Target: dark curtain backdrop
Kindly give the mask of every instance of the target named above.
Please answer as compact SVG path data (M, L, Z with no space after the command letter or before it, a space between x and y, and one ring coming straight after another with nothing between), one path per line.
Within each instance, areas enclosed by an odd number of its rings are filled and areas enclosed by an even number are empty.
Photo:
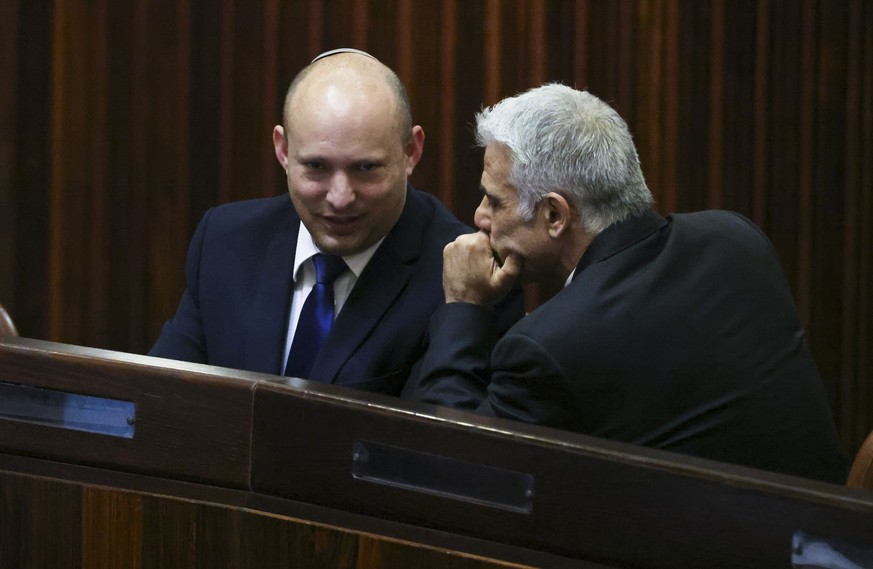
M394 68L409 87L415 117L427 133L425 156L412 181L437 195L468 223L476 203L482 154L472 149L471 120L480 106L549 80L584 87L616 106L634 131L646 175L662 213L724 207L744 213L766 230L780 254L834 406L843 439L850 453L873 427L873 355L871 351L873 132L873 4L865 0L262 0L57 0L53 1L4 0L0 12L0 298L25 336L140 353L146 351L175 307L184 286L183 268L187 244L198 219L210 205L285 191L269 138L272 126L279 121L283 93L292 76L318 52L343 45L366 49Z

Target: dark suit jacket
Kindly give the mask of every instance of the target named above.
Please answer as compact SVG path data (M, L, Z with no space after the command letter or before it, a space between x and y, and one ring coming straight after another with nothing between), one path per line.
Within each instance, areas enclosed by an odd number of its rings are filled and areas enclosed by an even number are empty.
M608 228L596 238L580 260L572 283L510 329L495 345L484 308L460 303L445 305L434 315L430 329L431 343L424 360L418 397L428 402L474 409L483 414L537 423L607 438L786 473L845 483L846 463L838 448L838 437L820 377L807 346L791 293L770 242L757 227L739 214L712 211L663 217L651 212Z
M293 285L292 269L300 220L287 194L279 197L226 204L209 210L200 223L190 245L186 270L187 287L175 317L167 322L149 355L280 375ZM460 222L431 195L409 188L402 216L374 254L349 295L316 362L311 377L322 382L341 384L369 391L398 394L424 350L423 341L429 316L444 300L442 285L442 251L446 243L471 230ZM521 298L504 314L514 322L524 313Z

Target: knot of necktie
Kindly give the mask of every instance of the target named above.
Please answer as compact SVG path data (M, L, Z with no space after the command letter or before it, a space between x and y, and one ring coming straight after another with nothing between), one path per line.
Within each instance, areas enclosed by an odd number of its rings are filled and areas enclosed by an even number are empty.
M326 285L330 285L348 268L344 260L339 256L322 254L320 253L313 256L313 262L315 269L317 283Z
M318 253L312 259L316 275L316 280L301 310L284 374L293 377L309 378L314 362L332 327L334 316L334 299L333 282L348 268L341 257Z

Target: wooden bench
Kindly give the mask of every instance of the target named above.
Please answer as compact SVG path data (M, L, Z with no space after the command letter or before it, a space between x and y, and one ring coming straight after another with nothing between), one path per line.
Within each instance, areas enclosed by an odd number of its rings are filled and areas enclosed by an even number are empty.
M40 419L0 418L0 567L548 567L729 568L788 567L815 543L863 557L873 550L873 493L531 426L299 380L19 338L0 339L0 386L8 393L24 393L23 401L62 401L75 412L33 411ZM115 414L109 426L92 417L103 404Z

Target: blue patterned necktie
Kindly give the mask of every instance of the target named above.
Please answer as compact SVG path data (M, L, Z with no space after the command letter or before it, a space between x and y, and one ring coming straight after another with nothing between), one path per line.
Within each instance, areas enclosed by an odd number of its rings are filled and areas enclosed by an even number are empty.
M315 360L332 326L334 317L334 298L333 283L348 267L340 256L317 254L312 258L316 274L316 282L306 299L299 317L288 359L284 372L284 376L308 378Z

